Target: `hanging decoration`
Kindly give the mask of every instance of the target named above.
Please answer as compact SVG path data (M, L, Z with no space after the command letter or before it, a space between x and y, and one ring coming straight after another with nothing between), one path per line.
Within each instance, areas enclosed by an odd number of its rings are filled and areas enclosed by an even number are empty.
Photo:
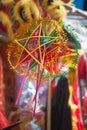
M51 77L54 77L59 75L65 73L69 72L68 62L69 63L71 62L67 60L66 61L62 60L62 57L67 56L67 57L71 55L72 54L76 54L76 50L74 49L70 49L67 44L68 39L68 35L66 33L63 29L60 22L59 24L57 21L48 19L42 19L44 20L36 21L35 21L31 23L26 23L22 25L21 26L14 35L14 41L9 44L8 49L8 60L12 69L20 75L24 75L20 88L16 102L16 106L19 102L20 98L23 88L24 83L27 75L30 79L36 80L36 93L34 99L36 101L37 94L40 85L42 81L46 81L47 80ZM75 58L74 57L70 64L76 64L76 61L74 61ZM36 106L36 102L35 103L35 107Z
M38 64L45 70L52 75L58 75L61 71L65 64L66 66L67 62L63 63L65 62L62 63L61 57L67 56L67 57L71 55L72 54L76 54L76 51L67 47L67 41L68 37L59 23L53 20L50 20L46 19L38 22L30 23L23 24L17 31L14 36L15 40L10 44L9 43L8 52L8 60L10 64L10 66L19 74L23 76L28 62L32 57L32 61L30 65L30 70L28 74L29 77L29 75L33 77L37 74L37 70L36 67ZM74 62L71 61L71 64L74 64ZM33 76L32 74L33 71ZM14 50L16 49L16 51ZM15 47L16 45L16 48ZM70 61L69 62L70 64Z

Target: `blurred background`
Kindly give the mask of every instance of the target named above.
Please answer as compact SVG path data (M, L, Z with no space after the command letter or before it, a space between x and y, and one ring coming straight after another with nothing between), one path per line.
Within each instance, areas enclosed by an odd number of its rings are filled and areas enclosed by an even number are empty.
M75 7L80 9L85 10L87 11L87 0L74 0L73 4L74 4Z

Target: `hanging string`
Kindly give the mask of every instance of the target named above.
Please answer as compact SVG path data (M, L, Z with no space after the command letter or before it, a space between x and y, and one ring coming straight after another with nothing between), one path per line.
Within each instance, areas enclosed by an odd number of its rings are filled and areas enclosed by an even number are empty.
M28 62L28 66L27 67L22 81L19 92L17 97L16 102L15 104L18 105L21 95L23 88L26 78L26 76L29 70L32 59L31 58Z
M43 77L44 68L42 68L41 74L40 71L40 65L38 63L38 69L37 78L36 87L36 91L35 95L33 99L34 102L35 100L34 110L33 117L35 114L36 106L37 98L37 94L41 83L42 75ZM44 64L45 58L45 53L46 49L44 45L43 55L42 60L42 64Z
M37 96L38 91L40 84L40 65L36 66L38 67L37 79L36 84L36 91L35 95L33 99L33 101L35 101L34 107L34 111L33 116L34 116L36 112L35 113L36 108Z

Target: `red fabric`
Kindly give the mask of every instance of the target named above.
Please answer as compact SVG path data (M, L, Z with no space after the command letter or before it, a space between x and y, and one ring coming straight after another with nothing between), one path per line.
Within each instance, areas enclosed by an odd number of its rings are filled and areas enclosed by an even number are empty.
M6 14L10 15L10 12L11 6L7 5L8 6L4 5L1 5L0 7L0 11L4 11Z
M1 57L0 58L0 129L7 127L9 124L5 116L5 104L4 91L4 87L3 74L3 69Z
M3 74L3 70L2 61L0 57L0 110L4 112L5 112L5 100L4 91L4 87Z
M55 80L53 79L51 83L51 97L52 99L55 89Z
M80 80L82 79L86 79L87 81L87 70L86 72L87 66L87 62L84 58L84 55L82 55L79 60L78 65L78 81L80 85Z
M11 7L9 6L1 5L0 7L0 11L4 12L5 14L9 16L10 19L10 11ZM3 24L0 20L0 30L5 31L3 32L7 32L7 27L3 25ZM3 19L3 21L4 21L4 20Z
M5 31L3 32L7 32L7 28L4 26L2 22L0 22L0 30Z
M68 3L72 1L70 0L62 0L66 5Z
M79 107L77 108L75 114L77 118L78 122L77 120L77 130L84 130L84 125L82 119L82 115L81 108L80 101L79 88L77 83L76 82L73 86L73 103Z

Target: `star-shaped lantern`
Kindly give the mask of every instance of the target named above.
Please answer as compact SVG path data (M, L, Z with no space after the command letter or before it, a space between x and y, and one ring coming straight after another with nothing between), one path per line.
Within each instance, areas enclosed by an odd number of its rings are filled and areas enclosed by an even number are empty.
M20 26L20 27L14 35L14 40L10 45L9 43L8 52L8 60L11 66L18 74L23 75L24 75L24 77L21 84L19 92L17 97L16 104L17 105L20 99L26 77L27 76L29 76L31 79L36 80L36 93L34 98L35 104L34 108L34 112L35 114L36 104L36 99L38 90L40 85L42 81L42 79L44 79L49 80L47 79L51 77L50 76L56 77L55 76L60 74L62 70L62 68L66 68L67 64L67 62L61 61L62 57L75 53L76 53L76 51L69 48L67 44L68 38L68 37L60 23L54 20L44 19L43 20L37 21L30 23L26 23ZM71 62L73 63L72 60Z
M53 74L59 74L58 65L60 61L60 57L71 54L71 53L75 53L75 50L68 48L67 43L68 36L67 35L64 31L60 23L56 22L57 21L45 19L37 22L32 23L26 23L24 24L19 28L14 36L15 38L13 43L9 45L8 52L8 58L9 62L13 69L19 73L20 74L24 74L26 66L27 66L27 62L31 59L32 59L32 61L30 65L30 70L39 64L42 68L47 70L49 72ZM34 71L36 71L35 69ZM61 72L61 69L60 70Z

